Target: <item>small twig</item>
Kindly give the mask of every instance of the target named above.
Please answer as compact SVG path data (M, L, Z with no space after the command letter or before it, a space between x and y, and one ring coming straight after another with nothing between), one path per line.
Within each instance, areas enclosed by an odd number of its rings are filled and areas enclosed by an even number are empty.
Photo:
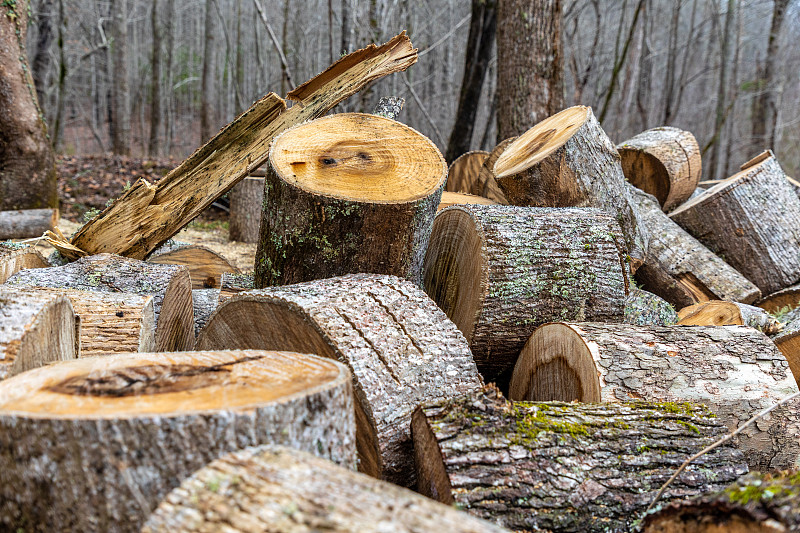
M698 458L716 448L737 435L747 427L773 410L800 396L800 391L792 394L758 413L748 420L734 431L724 436L694 455L688 458L668 480L661 487L644 513L645 515L651 510L670 484L683 472L688 465Z
M278 54L286 76L289 87L294 87L294 84L289 66L285 54L278 41L267 19L259 0L253 0L254 4L263 23L266 28Z
M26 244L32 242L37 242L43 239L47 239L47 232L46 232L41 236L24 240L16 241L15 240L14 244Z
M471 15L467 15L458 22L450 31L438 40L423 50L417 53L417 57L420 58L426 54L430 52L442 43L448 39L464 24L471 19Z

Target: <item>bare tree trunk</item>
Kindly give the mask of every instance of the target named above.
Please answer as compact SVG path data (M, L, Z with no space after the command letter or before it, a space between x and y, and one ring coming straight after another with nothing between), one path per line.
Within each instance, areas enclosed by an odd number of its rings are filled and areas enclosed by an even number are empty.
M673 5L668 43L667 64L665 72L664 88L665 92L664 101L664 109L661 124L668 125L673 117L673 109L672 104L675 73L677 55L678 33L680 16L681 2L674 2Z
M211 108L213 97L213 88L214 86L212 78L215 74L214 61L214 32L213 27L214 23L212 11L213 9L213 0L205 0L205 19L203 60L201 86L201 141L205 142L213 136L214 114Z
M152 156L158 156L158 135L161 122L161 113L162 115L160 88L161 50L161 33L158 21L158 0L153 0L151 19L151 24L153 35L152 57L151 66L152 70L150 95L151 101L150 128L150 134L148 146L148 154Z
M166 26L167 56L166 75L167 87L166 103L167 101L166 124L165 155L170 155L174 123L175 105L172 86L173 78L172 72L173 66L174 36L174 23L173 21L175 13L174 6L174 0L167 0L167 6Z
M45 99L45 89L50 62L50 47L53 41L52 25L51 21L53 17L53 0L44 0L39 9L38 20L38 35L35 54L32 63L32 73L36 89L37 98L41 106Z
M66 57L64 47L64 31L66 28L66 21L64 13L64 0L59 0L58 7L58 37L57 42L59 57L59 63L57 87L57 104L53 130L51 134L52 144L53 150L58 148L61 132L62 121L65 97L67 70Z
M498 88L502 88L498 101L498 142L510 137L520 135L538 122L559 111L564 107L563 64L560 39L561 29L561 0L543 0L535 3L525 0L498 0L497 24Z
M112 150L115 154L129 155L131 150L130 129L130 95L127 72L127 0L110 0L110 8L112 21L112 58L111 99L109 112L112 118L110 131L112 143Z
M711 151L708 159L709 163L708 177L713 180L719 177L719 169L721 162L720 138L722 134L722 128L725 122L727 113L728 67L730 52L731 37L733 30L733 20L736 7L736 0L728 0L724 30L720 45L720 62L715 124L713 136L709 143Z
M759 73L759 83L760 95L754 100L753 117L753 136L756 150L775 149L777 117L778 113L778 99L781 88L775 86L777 82L776 64L781 27L789 4L789 0L775 0L773 4L773 11L765 61L763 71Z

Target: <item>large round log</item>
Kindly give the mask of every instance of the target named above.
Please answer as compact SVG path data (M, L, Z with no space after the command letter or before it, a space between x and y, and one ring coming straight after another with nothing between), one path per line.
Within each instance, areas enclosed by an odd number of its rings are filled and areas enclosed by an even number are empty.
M547 322L564 319L610 321L622 321L628 284L624 245L618 225L612 216L595 209L579 208L563 209L499 206L462 205L443 210L436 218L425 262L425 290L461 331L469 343L479 369L487 381L505 382L520 350L536 327Z
M678 314L678 325L703 325L707 326L742 325L757 329L768 335L778 334L783 329L783 325L771 315L761 308L739 303L715 300L690 306L680 310Z
M433 398L444 399L480 388L481 381L468 346L460 332L424 293L411 283L392 276L360 274L294 285L240 293L222 303L198 338L197 349L255 348L300 351L337 359L347 365L353 374L358 430L358 447L361 471L406 486L414 486L413 454L410 433L410 420L413 410L421 403Z
M636 278L643 288L660 296L678 308L684 307L705 301L717 299L751 303L760 298L761 292L754 284L703 245L663 213L656 198L631 186L632 198L638 209L643 222L650 232L649 248L645 262L636 272Z
M204 246L169 240L147 257L147 261L154 264L175 265L182 265L188 268L193 289L220 288L222 273L239 273L240 271L225 258L216 252Z
M637 399L662 402L693 401L705 403L733 430L757 413L799 390L785 357L764 334L751 328L738 326L679 326L665 327L591 323L553 323L536 330L521 353L511 382L510 397L515 400L606 401L622 402ZM738 439L752 469L762 470L800 466L800 400L775 409L771 414L743 431Z
M487 388L483 393L426 405L415 412L412 424L420 493L516 531L587 532L632 531L658 490L684 460L726 433L726 427L706 406L690 403L627 402L598 404L506 402L495 389ZM666 502L720 489L748 470L743 455L730 443L696 460L669 488L663 498Z
M557 207L596 207L609 211L617 218L624 234L633 272L644 261L647 249L648 231L640 222L636 207L632 203L616 148L605 133L589 107L575 106L547 118L513 141L496 161L492 170L495 179L510 204L522 206Z
M700 149L694 135L687 131L672 127L657 127L638 134L617 146L625 178L636 187L654 196L658 201L663 211L667 212L686 201L696 189L701 175L701 158Z
M751 281L766 295L797 283L800 278L800 200L789 185L777 160L770 155L710 189L702 195L676 209L669 216Z
M250 243L257 243L259 239L259 233L264 193L264 177L248 177L239 182L229 193L230 205L229 228L229 240Z
M156 322L155 345L158 351L176 351L192 349L194 342L190 275L186 267L175 265L160 265L108 254L99 254L81 258L75 262L56 267L25 270L17 273L7 281L9 285L74 289L88 291L152 295Z
M261 446L228 454L216 460L194 474L168 495L144 525L143 533L179 533L224 531L228 533L246 532L297 533L304 532L333 533L409 533L438 531L458 533L501 533L505 530L438 503L400 487L349 471L304 452L278 446Z
M78 336L80 324L74 313L70 300L61 295L40 292L35 290L0 286L0 381L17 374L53 362L74 359L79 355L79 343Z
M0 239L20 239L36 237L41 237L45 232L54 228L58 221L59 217L59 213L58 209L26 209L20 210L0 211Z
M8 242L0 243L0 284L5 283L6 280L18 271L30 268L43 268L49 266L47 262L38 250L31 246L27 245L20 245Z
M270 173L267 177L260 239L255 262L255 283L257 287L282 285L361 272L395 275L421 284L422 262L446 176L446 164L440 152L431 141L409 127L395 121L373 115L346 113L326 117L302 124L284 132L273 141L269 157Z
M448 175L445 188L447 192L471 194L471 192L480 172L481 168L486 160L490 156L489 152L479 150L464 153L453 161L448 168Z
M122 355L82 359L34 370L0 383L0 471L4 472L0 492L0 527L5 530L46 531L138 531L144 520L166 494L197 469L225 453L253 445L275 443L304 449L351 467L355 464L354 423L349 372L340 364L308 355L257 351L228 351Z

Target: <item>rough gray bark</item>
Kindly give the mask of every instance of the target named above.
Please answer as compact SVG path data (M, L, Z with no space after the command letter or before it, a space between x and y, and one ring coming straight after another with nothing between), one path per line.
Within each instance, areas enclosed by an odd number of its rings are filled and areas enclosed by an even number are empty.
M0 526L7 530L44 531L137 531L162 498L188 476L218 456L249 446L272 443L288 445L318 454L349 467L355 467L354 426L350 377L344 366L309 355L254 351L231 351L158 354L135 354L77 360L28 372L0 384L0 462L4 482L0 488Z
M636 274L636 278L643 288L660 296L676 307L681 308L707 300L718 299L752 303L761 296L760 290L752 283L679 226L663 213L656 198L630 186L632 198L638 209L643 223L650 232L648 255Z
M216 460L194 474L168 495L144 525L143 533L207 532L224 530L228 533L262 531L277 533L298 533L312 531L322 533L376 533L381 532L412 533L428 531L443 531L457 533L500 533L505 530L423 497L408 490L347 470L303 452L280 446L261 446L228 454Z
M635 287L631 287L628 295L625 301L624 318L624 322L636 325L651 325L664 326L673 325L678 322L678 315L673 307L667 302L658 296L647 291L639 289Z
M505 382L520 350L536 327L550 321L575 319L579 320L622 321L628 286L627 269L624 261L625 251L619 227L612 216L596 209L578 208L565 209L470 205L461 205L445 209L437 216L425 262L425 290L462 332L469 343L479 369L486 380Z
M194 333L195 337L199 336L200 332L206 325L210 317L216 309L220 300L220 289L193 289L192 294L194 321Z
M265 186L264 178L250 177L239 182L230 192L229 240L250 243L258 243Z
M79 353L79 342L77 337L79 324L69 300L63 296L43 293L33 290L2 286L0 290L0 381L25 371L56 361L75 359Z
M194 343L191 292L191 284L188 271L185 267L174 265L159 265L108 254L100 254L81 258L77 261L63 266L20 271L5 282L10 285L75 289L87 291L126 293L153 296L156 325L156 350L161 351L179 351L191 349Z
M4 211L0 211L0 239L22 239L42 236L46 231L54 228L58 221L59 216L58 209L51 209L35 209Z
M592 323L563 323L543 326L534 333L519 356L511 386L511 399L603 401L627 402L633 399L667 402L690 400L706 404L733 430L760 411L797 391L798 387L785 358L764 334L749 327L735 326L676 326L666 327ZM789 468L800 465L800 401L794 401L777 409L742 432L737 438L751 468L758 470Z
M317 354L339 360L348 366L352 372L357 401L358 445L361 471L406 486L415 486L409 417L419 404L432 398L444 399L475 390L482 384L467 344L460 332L424 293L411 283L392 276L358 274L288 286L251 291L234 296L222 303L198 338L196 349L254 348L287 350Z
M800 198L794 193L777 161L770 152L768 157L757 161L740 172L709 190L703 195L673 211L669 216L711 250L720 256L767 294L786 288L800 280Z
M220 301L237 293L254 289L253 272L247 272L245 273L223 273L220 282Z
M37 249L32 246L26 245L21 245L8 242L4 243L0 243L0 284L4 283L7 279L20 270L32 268L43 268L49 266L47 262Z
M585 404L506 402L496 390L488 389L479 394L424 406L414 413L413 426L420 493L516 531L602 532L631 531L659 488L688 456L697 452L728 431L707 407L687 402L681 404L644 402ZM742 454L730 443L694 461L662 497L670 501L721 488L748 470Z

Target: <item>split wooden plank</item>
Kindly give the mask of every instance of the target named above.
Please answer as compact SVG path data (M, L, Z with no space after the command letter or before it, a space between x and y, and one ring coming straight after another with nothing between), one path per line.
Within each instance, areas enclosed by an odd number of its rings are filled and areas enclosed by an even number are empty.
M51 230L55 227L59 219L59 213L58 209L29 209L25 210L0 211L0 239L20 239L36 237L41 237L46 231Z
M5 283L5 281L18 271L31 268L42 268L50 266L38 250L32 246L26 245L19 245L12 243L0 243L0 284Z

